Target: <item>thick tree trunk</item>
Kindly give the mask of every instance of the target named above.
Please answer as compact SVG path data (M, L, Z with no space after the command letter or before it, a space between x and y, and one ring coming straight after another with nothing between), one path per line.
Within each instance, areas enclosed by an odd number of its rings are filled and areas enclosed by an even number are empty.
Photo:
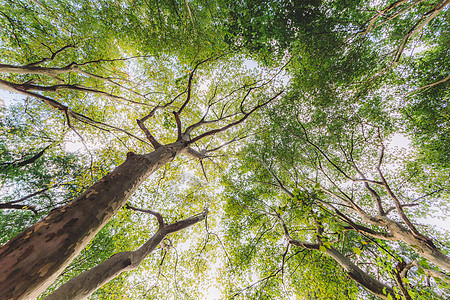
M129 154L125 162L109 173L79 196L65 206L54 210L45 218L24 231L6 244L0 250L0 299L4 300L33 299L43 292L92 239L95 235L126 202L143 181L156 170L170 161L186 147L184 142L180 141L172 144L165 145L146 155Z
M205 219L207 213L206 209L202 214L180 221L170 225L165 225L156 232L145 244L135 251L129 251L118 253L110 257L109 259L71 279L45 298L43 300L78 300L85 299L93 293L99 288L123 272L132 270L137 268L141 263L159 244L167 235L173 232L181 230L199 222Z

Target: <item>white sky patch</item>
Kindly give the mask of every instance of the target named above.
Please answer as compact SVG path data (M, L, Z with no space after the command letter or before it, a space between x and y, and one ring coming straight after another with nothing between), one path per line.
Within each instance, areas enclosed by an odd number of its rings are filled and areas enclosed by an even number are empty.
M399 133L397 133L393 135L389 141L389 143L391 146L399 148L403 150L409 151L410 149L411 140L403 134Z
M71 131L72 132L68 132L65 137L63 146L65 151L73 153L76 152L80 152L85 151L85 148L83 144L80 139L80 137L75 134L75 133Z
M11 92L1 89L0 90L0 100L2 104L1 106L3 105L8 106L12 105L18 101L23 100L26 98L26 97L17 93Z
M418 218L417 221L424 224L433 226L438 230L442 232L450 231L450 217L442 214L442 212L438 211L436 213L425 218ZM405 135L400 133L396 133L390 138L388 142L390 147L396 148L406 155L413 151L411 147L411 140Z

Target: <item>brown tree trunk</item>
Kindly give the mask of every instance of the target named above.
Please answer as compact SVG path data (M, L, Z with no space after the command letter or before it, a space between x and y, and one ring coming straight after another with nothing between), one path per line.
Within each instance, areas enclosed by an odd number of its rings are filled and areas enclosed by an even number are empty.
M138 249L134 251L129 251L117 253L93 268L88 270L73 278L58 288L43 300L80 300L85 299L106 283L113 279L123 272L132 270L137 268L141 263L159 244L168 234L181 230L204 220L207 214L207 209L203 213L177 222L172 224L163 226L143 245Z
M4 300L33 299L40 295L81 251L97 233L126 202L143 181L155 171L170 161L187 146L182 140L171 144L162 146L149 154L141 155L132 154L128 155L126 161L93 185L82 194L63 207L54 210L47 217L25 230L6 244L0 250L0 299Z

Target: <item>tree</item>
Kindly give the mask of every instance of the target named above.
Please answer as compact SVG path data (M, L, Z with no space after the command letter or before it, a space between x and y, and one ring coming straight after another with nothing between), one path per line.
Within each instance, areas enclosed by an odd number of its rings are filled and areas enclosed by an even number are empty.
M276 99L280 92L271 95L263 101L253 100L254 94L267 88L273 79L264 82L247 79L243 87L232 87L228 93L216 85L214 93L203 104L206 110L204 115L182 130L180 116L188 111L194 114L186 120L194 120L201 107L190 108L192 98L198 101L197 96L193 96L193 86L197 69L204 64L217 59L209 58L194 65L187 77L179 77L177 82L187 81L184 89L178 85L179 92L171 100L156 104L141 102L130 100L132 96L148 102L150 99L138 90L132 91L127 87L110 78L80 68L81 65L94 66L123 62L132 59L99 59L81 63L65 62L73 58L75 46L68 44L53 52L52 55L23 66L4 64L0 67L2 72L31 76L34 80L21 83L14 82L15 76L8 80L1 79L1 86L6 89L32 97L61 112L65 118L68 126L77 133L72 122L76 121L110 130L118 130L136 139L136 136L115 126L109 125L74 111L54 99L62 96L75 102L79 95L84 93L93 99L98 95L150 108L150 112L138 119L138 124L155 150L147 155L139 155L129 152L126 161L89 188L80 196L66 206L53 210L49 216L31 227L2 247L2 261L6 266L2 275L3 297L34 297L41 293L107 222L125 203L134 191L148 176L182 152L197 159L207 158L210 150L199 152L188 146L210 136L223 132L243 122L255 111ZM177 141L163 145L148 130L144 123L159 111L176 105L178 109L173 112L177 130ZM94 86L99 82L120 89L130 96L124 97L106 92L98 87L88 87L90 80ZM192 132L202 126L208 130L191 138ZM80 83L66 84L65 80L72 81L75 74L79 74ZM64 66L41 66L44 64L55 64ZM51 239L45 243L41 236ZM211 119L209 112L216 114ZM141 57L145 65L146 56ZM11 282L22 282L13 286ZM52 92L60 95L49 96ZM98 208L97 214L91 214ZM235 102L239 97L241 102Z
M256 138L255 143L246 149L237 165L236 173L242 174L238 181L229 180L228 185L230 240L245 240L248 234L256 235L254 247L266 256L279 246L268 246L267 243L280 243L276 236L284 236L286 243L282 263L269 269L275 270L268 276L262 276L260 283L283 274L290 274L299 267L287 260L300 254L289 249L296 247L325 254L332 258L354 281L375 295L384 299L394 299L402 297L412 299L414 295L427 295L425 288L420 286L420 275L425 272L439 281L448 281L449 260L447 246L439 241L434 234L421 232L413 218L427 211L435 200L444 209L445 203L439 197L447 197L446 182L430 178L424 178L420 172L409 169L408 161L403 162L388 152L379 126L368 125L369 121L347 118L343 109L340 114L328 115L326 123L321 124L312 114L308 116L309 107L302 111L291 109L298 105L292 100L284 109L284 114L268 113L269 117L264 123L272 122L271 129ZM247 211L250 234L236 231L235 214L242 218L242 211ZM397 168L403 165L407 169L402 172L394 171L385 162L394 158ZM410 273L410 278L406 280L406 273L414 266L419 266L419 273ZM439 285L435 284L435 293L428 296L439 298ZM252 259L256 252L251 257L236 254L240 260ZM295 293L301 292L294 286ZM304 262L300 268L307 267ZM322 297L328 297L324 291ZM284 280L294 280L288 277Z
M217 102L215 94L207 103L207 110L203 117L182 130L180 116L191 101L192 87L195 73L197 68L211 59L207 59L195 65L189 75L186 89L166 104L155 106L150 113L137 121L155 150L149 154L139 155L129 151L126 161L104 177L67 205L52 211L50 215L26 230L2 247L1 260L6 267L2 275L4 287L4 297L35 297L41 293L96 234L125 203L136 189L147 177L181 153L200 159L207 157L206 150L202 153L188 146L209 136L225 131L243 122L254 112L277 98L281 91L258 104L248 107L249 96L253 96L254 91L262 88L270 82L253 82L243 88L238 93L243 96L238 106L240 110L223 106L219 114L209 120L208 113ZM173 112L177 127L177 137L175 142L164 145L160 144L143 123L150 118L160 109L168 107L184 94L185 100L181 102L178 110ZM35 93L27 90L39 90L39 86L24 84L15 84L2 80L2 84L10 89L28 96L32 96L65 113L69 124L71 118L92 124L93 120L72 111L67 107L46 96ZM220 126L191 137L192 130L213 123ZM14 286L12 282L31 282L22 286ZM37 67L47 75L48 68ZM25 68L16 67L22 72ZM31 253L26 249L34 249Z
M447 245L436 242L438 233L421 232L410 218L426 215L431 205L431 198L445 211L447 195L446 169L436 168L436 177L425 172L431 168L417 157L410 157L407 163L396 157L395 165L405 167L404 173L395 177L380 166L386 160L384 139L401 129L399 113L406 113L409 132L415 132L416 142L422 134L426 146L430 135L434 139L422 154L430 160L435 154L445 153L446 137L439 138L437 134L444 131L426 124L445 128L444 113L436 114L437 122L428 123L426 110L435 112L446 105L441 99L446 92L446 72L441 68L422 68L415 65L414 59L420 57L417 64L423 66L422 61L438 62L446 60L445 34L436 33L447 20L443 13L449 2L427 3L398 1L378 4L369 15L362 12L363 4L354 4L357 8L342 19L340 3L329 8L330 23L335 30L325 30L315 36L328 41L328 45L319 43L296 43L296 39L289 40L289 49L293 55L291 90L289 95L276 110L261 120L266 132L259 135L237 163L236 173L243 174L238 182L231 180L237 189L229 195L229 242L253 240L258 251L244 255L250 245L235 246L242 251L236 253L236 260L258 264L262 270L259 279L242 290L250 293L249 288L255 288L256 297L285 290L293 294L304 293L308 296L331 298L314 279L307 281L313 287L311 292L306 284L301 287L295 284L286 288L286 282L295 282L294 275L299 268L295 263L300 251L290 253L289 246L277 252L276 236L285 236L290 245L328 254L359 284L378 297L438 297L442 293L439 282L448 280L448 266ZM429 88L438 87L439 92L432 94L427 102L420 96L418 101L423 108L409 102L403 111L400 102L405 88L416 92ZM438 277L432 295L420 283L423 267ZM250 233L238 232L234 224L236 213L241 219L244 211L248 211L247 221ZM409 279L404 278L411 266L418 266L417 259L423 263L416 274L417 291ZM277 255L282 262L261 268L259 258ZM383 260L371 262L361 249L369 248L373 241L377 250L370 249L378 259L385 253ZM330 241L336 242L342 232L336 226L346 228L339 252ZM375 239L400 240L412 246L407 248ZM350 257L361 255L369 266L361 268ZM408 51L414 52L414 43L427 49L421 53L408 56ZM431 260L443 269L436 273L428 267ZM245 280L248 269L243 265L240 276L235 280ZM399 80L408 71L415 82ZM291 198L287 200L271 189L280 189ZM362 237L349 232L354 230L366 236L362 243L355 242ZM301 27L283 28L285 30L301 34ZM392 207L385 208L385 196L393 201ZM252 43L251 34L241 34L245 41ZM367 172L374 172L375 179L366 179ZM395 211L399 214L395 217L385 217ZM316 236L307 233L309 229L317 231ZM423 30L423 37L417 38L419 30ZM380 225L391 230L377 230ZM333 294L344 293L339 288ZM352 203L360 196L361 202ZM379 212L372 211L378 204ZM400 182L404 185L403 190L399 189ZM306 271L311 269L303 262ZM416 206L422 208L410 212ZM427 258L418 259L417 254Z
M226 206L226 234L217 218L210 224L205 216L204 241L188 233L175 239L198 245L199 254L195 267L187 263L183 271L193 270L197 282L212 256L212 239L233 267L229 272L230 297L253 292L258 299L298 295L311 298L385 297L390 298L438 297L446 292L439 282L447 277L433 263L446 270L448 263L445 246L437 244L441 236L415 224L418 217L430 214L432 208L421 201L433 199L445 208L447 197L445 159L435 160L435 156L446 158L445 114L444 110L448 75L446 66L434 67L447 59L446 11L449 1L385 1L377 3L339 1L150 1L3 1L0 11L1 35L0 87L28 98L21 110L48 121L44 131L57 141L41 155L47 144L38 146L38 138L30 146L5 143L8 183L17 190L28 187L3 203L12 207L32 194L50 195L42 184L30 191L27 178L15 177L14 172L44 177L58 166L70 166L55 159L64 153L62 141L71 136L83 144L85 155L78 157L82 171L74 175L74 190L53 189L51 199L65 200L74 194L80 195L67 205L57 209L2 247L0 258L6 267L0 271L0 279L7 287L1 297L35 297L62 272L53 289L62 294L100 269L105 280L89 280L93 286L72 293L85 296L125 269L120 268L109 274L103 267L132 253L141 255L138 262L155 249L157 238L179 220L186 220L203 207L205 197L221 194L223 187L215 185L220 174L228 176L226 183L238 189L226 188L227 197L214 204L219 215ZM385 141L399 131L411 136L423 153L405 162L394 156ZM148 241L148 231L124 204L160 212L172 225L161 225L159 233ZM181 183L193 170L212 186L207 188ZM167 252L162 250L160 259L151 257L142 264L155 266L158 283ZM236 161L230 156L212 159L215 151L223 154L225 147L243 151ZM18 215L17 224L28 218L21 210L1 210L2 216ZM119 294L128 280L136 283L137 278L120 276L114 281ZM140 282L134 285L143 298L155 295ZM27 205L42 208L44 200L29 197ZM175 280L173 289L182 294L176 279L178 252L173 262ZM427 288L421 281L424 273L435 277ZM35 172L43 162L56 162L44 172ZM182 164L177 155L184 154L193 160ZM134 250L148 242L152 245L146 251ZM82 254L68 269L62 270L83 250ZM251 117L253 126L238 127ZM196 194L175 204L174 198ZM58 290L56 286L73 277L72 281ZM237 288L240 281L251 284L246 288ZM423 118L427 115L436 116L435 123ZM409 101L402 104L401 98L409 92ZM99 299L107 293L106 289L96 292ZM152 174L162 176L157 180L147 179ZM282 97L283 85L288 85L286 96ZM244 215L248 231L240 223ZM426 143L431 136L440 142ZM169 164L177 168L170 176ZM194 283L184 279L181 287ZM259 113L264 106L271 114ZM414 54L415 45L424 50ZM132 241L125 247L122 240Z

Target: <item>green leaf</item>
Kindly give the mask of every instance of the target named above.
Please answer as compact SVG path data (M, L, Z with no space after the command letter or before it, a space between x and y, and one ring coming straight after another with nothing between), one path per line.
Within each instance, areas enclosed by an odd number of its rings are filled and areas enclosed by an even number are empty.
M358 256L360 256L361 252L361 250L359 248L355 247L352 248L352 249L354 253Z

